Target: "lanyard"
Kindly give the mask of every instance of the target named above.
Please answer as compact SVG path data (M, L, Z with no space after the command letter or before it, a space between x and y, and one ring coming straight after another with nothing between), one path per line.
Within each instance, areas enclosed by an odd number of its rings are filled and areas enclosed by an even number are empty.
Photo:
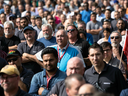
M60 58L59 51L59 46L57 46L58 55L59 63L60 61L64 55L69 45L70 44L68 44L64 52Z

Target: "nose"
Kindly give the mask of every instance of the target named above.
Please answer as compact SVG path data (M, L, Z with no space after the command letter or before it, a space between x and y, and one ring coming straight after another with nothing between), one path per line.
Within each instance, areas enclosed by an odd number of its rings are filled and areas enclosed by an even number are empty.
M72 74L75 74L76 72L76 70L74 68L72 71Z
M98 59L97 58L96 54L95 56L94 54L94 60Z

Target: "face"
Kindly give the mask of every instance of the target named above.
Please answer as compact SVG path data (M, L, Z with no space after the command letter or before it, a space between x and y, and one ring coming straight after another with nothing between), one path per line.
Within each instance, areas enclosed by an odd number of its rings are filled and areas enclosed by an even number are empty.
M81 82L77 80L74 78L72 78L71 83L70 87L71 86L70 90L69 88L66 88L67 95L70 96L74 96L78 94L78 91L81 86L85 83L85 81L81 81Z
M42 21L41 18L37 18L36 20L36 24L37 26L41 26L42 25Z
M117 23L117 28L121 30L123 30L125 25L123 24L125 23L121 20L120 19Z
M108 18L110 18L111 14L110 11L106 10L105 12L105 16Z
M5 20L6 22L6 18L5 14L1 14L0 16L0 20L4 22Z
M50 38L52 36L52 32L49 27L44 27L42 28L43 36L46 38Z
M5 91L9 92L9 91L13 90L17 87L19 79L20 79L19 76L15 75L16 74L12 75L8 75L4 74L2 76L1 74L0 80L1 86L4 90Z
M118 11L121 17L123 16L123 10L122 9L118 9Z
M102 65L103 61L104 55L101 53L99 48L91 48L89 51L89 58L91 62L94 67L100 67Z
M112 49L109 48L109 46L105 48L103 48L104 52L104 59L111 58L112 56Z
M77 37L78 31L74 28L76 27L70 26L68 26L67 30L67 34L69 39Z
M8 6L5 7L5 12L8 13L10 13L10 7Z
M110 28L111 26L109 22L104 22L103 27L104 28Z
M86 38L84 34L85 33L79 33L80 38L84 39L85 41L86 39Z
M12 57L8 57L7 60L8 64L11 65L16 65L18 69L19 70L22 65L21 66L21 61L22 61L20 56L10 56Z
M64 31L63 30L59 30L56 34L56 41L58 45L63 47L66 46L68 38Z
M11 35L15 34L14 33L13 31L15 30L12 29L12 25L10 24L6 24L4 27L4 34L8 36Z
M43 18L43 14L44 16L43 11L41 8L39 11L39 16Z
M21 27L24 28L27 26L28 26L28 21L25 20L27 19L23 19L21 20L20 21Z
M77 20L81 20L81 15L79 13L76 17Z
M20 27L20 18L17 18L16 21L16 26Z
M109 38L110 32L109 32L105 30L103 33L103 35L107 38Z
M58 58L54 58L56 57L51 53L47 54L44 54L42 58L43 60L43 64L45 69L49 72L54 72L57 68L57 66Z
M116 46L115 47L119 45L121 41L121 39L118 33L112 33L110 37L111 39L112 46Z
M31 18L31 23L34 24L35 24L35 18Z
M114 14L115 19L119 19L119 14L120 13L116 12Z
M96 21L96 15L91 15L91 19L92 21Z
M53 28L54 26L54 20L49 19L48 22Z
M35 31L30 30L26 30L24 34L26 40L29 41L36 39L35 38Z

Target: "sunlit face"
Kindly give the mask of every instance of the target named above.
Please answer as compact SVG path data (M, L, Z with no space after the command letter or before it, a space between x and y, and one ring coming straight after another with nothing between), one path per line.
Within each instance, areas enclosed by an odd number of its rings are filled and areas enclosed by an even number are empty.
M110 32L109 32L105 30L103 33L106 38L109 38Z
M78 32L75 27L71 26L68 26L67 29L68 32L67 33L69 39L77 37Z
M47 54L44 54L42 58L43 60L43 65L45 69L49 72L52 72L56 70L57 68L58 58L54 58L56 57L51 53Z
M14 31L11 24L6 24L4 27L4 34L8 36L11 35L15 34L14 33Z
M19 79L20 79L17 75L13 74L15 75L11 75L3 74L2 76L1 74L0 80L1 86L4 90L5 91L10 92L10 91L15 89L17 87Z
M111 58L112 56L112 49L109 48L109 46L105 48L103 48L104 52L104 59Z
M91 62L94 67L100 67L103 62L104 55L102 54L99 48L91 48L89 51L89 58Z
M35 31L30 30L26 30L24 33L25 39L29 41L36 39L35 38Z
M47 40L47 38L51 38L52 34L52 30L47 26L46 26L42 28L43 35Z

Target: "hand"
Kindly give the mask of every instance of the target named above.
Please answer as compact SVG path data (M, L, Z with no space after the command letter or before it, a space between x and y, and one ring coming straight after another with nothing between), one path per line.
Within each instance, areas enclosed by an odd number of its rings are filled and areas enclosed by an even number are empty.
M44 89L43 87L40 87L38 91L38 95L42 95L42 93Z
M53 95L49 95L52 96L58 96L55 94L51 94Z
M29 54L27 53L23 53L22 55L23 57L27 58Z

